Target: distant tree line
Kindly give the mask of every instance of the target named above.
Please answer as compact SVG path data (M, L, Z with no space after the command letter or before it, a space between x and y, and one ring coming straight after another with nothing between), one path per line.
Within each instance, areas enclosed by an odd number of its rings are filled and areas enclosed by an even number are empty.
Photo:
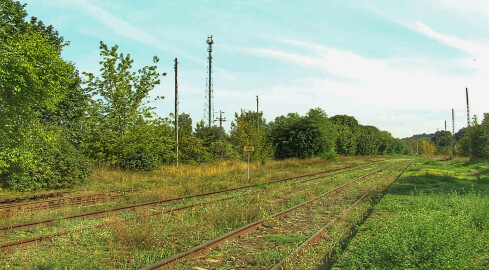
M485 112L483 122L479 123L477 118L475 115L470 128L464 127L454 134L449 131L438 131L433 134L428 134L416 135L410 138L403 139L405 143L405 154L412 155L452 155L470 157L472 151L472 158L477 159L489 159L489 114Z
M118 47L100 43L101 66L98 74L85 73L80 74L73 64L62 59L61 53L68 44L52 26L46 26L34 17L28 21L25 6L11 0L0 0L0 182L3 188L26 190L61 188L71 187L83 183L91 173L93 163L110 164L124 169L150 171L162 165L174 163L176 158L173 115L163 118L156 115L148 94L160 83L161 73L157 70L158 57L153 58L154 64L136 69L130 55L118 52ZM230 132L226 133L222 127L207 127L203 121L197 122L194 129L191 117L184 113L179 115L179 160L183 163L198 163L248 158L242 147L253 145L255 150L251 156L252 161L265 162L270 159L325 157L330 158L339 155L384 155L404 152L404 142L372 126L361 126L353 116L340 115L329 118L322 109L316 108L303 115L292 113L279 117L268 123L261 112L243 111L235 113Z

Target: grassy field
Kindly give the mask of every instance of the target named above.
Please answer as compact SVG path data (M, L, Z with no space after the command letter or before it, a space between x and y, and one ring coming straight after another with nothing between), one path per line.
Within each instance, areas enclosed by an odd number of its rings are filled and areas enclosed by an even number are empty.
M164 198L195 194L239 186L255 184L253 189L232 194L217 196L212 199L234 196L228 200L193 208L187 211L144 218L145 215L168 208L158 206L113 216L89 220L57 221L52 227L41 227L25 232L10 231L5 235L0 235L2 243L64 230L78 229L71 234L55 238L52 242L45 242L36 246L31 246L0 255L1 268L10 269L63 269L67 266L73 269L133 269L147 265L180 252L246 224L302 202L354 178L389 164L379 163L368 167L355 169L340 175L325 175L324 178L301 184L290 182L268 187L259 184L274 180L358 164L365 164L385 157L372 157L368 158L343 158L337 161L329 161L320 159L302 160L273 161L265 165L253 164L251 181L246 181L246 166L242 163L209 164L200 166L182 166L178 171L170 166L151 173L138 173L102 168L97 169L88 184L79 188L86 192L120 188L137 187L141 188L136 193L127 198L90 206L68 206L53 210L42 210L0 220L5 225L38 220L48 217L61 217L71 214ZM173 207L199 202L199 200L186 200ZM104 223L102 227L93 227Z
M294 181L272 186L260 185L269 181L379 160L386 157L360 158L348 158L332 161L317 159L304 161L292 160L253 165L252 180L246 181L246 168L243 163L211 164L199 166L184 166L178 171L169 166L152 173L138 173L102 168L97 169L88 184L78 189L90 192L111 189L137 187L141 188L132 196L91 206L69 206L54 210L45 210L0 220L1 224L13 224L51 216L62 217L69 214L152 200L200 193L251 184L255 185L252 189L213 197L212 199L229 198L223 201L196 207L189 210L145 218L146 215L169 207L157 206L126 213L91 220L57 221L53 227L42 227L26 232L10 232L6 235L0 235L1 243L68 229L80 229L70 234L56 238L52 241L0 255L0 269L97 269L133 269L142 267L188 249L246 224L305 201L319 194L367 173L383 168L390 168L396 162L413 163L379 201L376 196L359 204L350 214L339 220L316 245L285 265L289 269L489 269L489 162L470 162L460 159L442 161L425 158L411 158L399 156L377 163L338 174L330 173L320 179L300 184ZM267 265L271 258L277 259L289 250L275 254L273 249L268 250L257 247L254 260L258 264ZM286 238L270 236L265 240L273 244L299 243L309 236L295 233ZM173 207L197 203L205 200L184 200Z
M313 268L326 269L330 268L337 269L489 269L489 162L469 162L462 160L439 161L420 159L408 169L401 179L391 187L386 196L374 208L373 212L364 224L360 226L356 235L343 253L338 252L319 262Z

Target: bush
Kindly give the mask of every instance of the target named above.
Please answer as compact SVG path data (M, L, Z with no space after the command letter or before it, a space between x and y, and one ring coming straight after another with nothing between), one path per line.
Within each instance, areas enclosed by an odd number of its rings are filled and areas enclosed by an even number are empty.
M4 171L3 179L8 188L16 190L29 190L66 188L75 186L84 182L91 172L91 162L77 149L67 139L62 129L55 127L50 127L32 126L27 129L25 136L25 141L20 147L11 150L13 154L9 162L9 167Z
M118 160L117 164L122 168L130 169L138 171L149 171L153 170L157 167L159 163L158 158L152 151L145 147L139 146L140 147L133 148L126 152L122 154L122 155Z

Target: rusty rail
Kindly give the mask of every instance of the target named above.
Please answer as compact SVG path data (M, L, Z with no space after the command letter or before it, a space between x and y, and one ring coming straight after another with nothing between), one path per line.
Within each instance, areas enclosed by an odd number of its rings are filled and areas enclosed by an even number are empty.
M27 230L40 225L51 225L57 220L67 220L79 218L92 218L133 210L142 207L156 205L165 205L176 202L191 199L233 192L252 188L257 186L255 185L249 185L245 186L218 191L199 194L150 202L119 207L74 215L56 219L49 219L38 221L0 227L0 232L5 232L9 230ZM273 181L263 184L268 185L280 183L298 179L337 171L346 170L357 167L362 165L356 164L358 165L354 165L336 169L328 170L320 172ZM317 177L317 178L301 181L303 182L315 180L323 177ZM364 165L367 166L379 162L379 161Z
M330 227L351 212L362 200L366 198L369 193L375 191L375 187L373 187L365 193L348 208L342 212L331 221L324 226L300 245L290 254L285 258L269 269L270 270L280 270L284 269L283 266L286 261L294 259L307 249L315 244L326 234ZM383 189L383 193L395 182L400 178L405 171L412 163L404 168L396 178ZM378 196L379 200L383 195L382 193Z
M23 247L41 243L42 242L50 241L56 237L73 233L87 229L94 228L100 228L107 225L107 222L96 225L92 227L86 227L63 231L47 235L35 237L4 243L0 245L0 250L5 253L12 250ZM235 197L228 197L211 201L203 202L179 207L166 210L162 210L142 216L143 217L147 217L159 215L167 213L172 213L181 211L192 208L222 201L230 200Z
M34 195L17 197L13 197L0 199L0 204L4 204L20 202L31 200L46 199L46 198L59 197L76 192L78 191L62 191L64 192L58 191L60 192L55 192L38 194Z
M111 200L117 198L123 197L125 193L129 193L134 192L138 190L137 188L131 188L124 190L116 190L104 192L73 196L56 198L31 202L16 203L10 204L6 204L0 205L0 216L5 217L10 216L18 212L57 208L61 207L65 205L89 204L108 199Z
M339 186L312 199L288 209L242 227L205 243L195 247L187 251L175 255L169 258L144 268L144 270L161 269L168 269L178 261L183 259L187 259L209 251L222 245L227 241L246 235L260 228L266 220L273 219L281 219L293 213L298 209L302 207L311 205L318 200L330 194L339 192L354 183L376 174L384 170L384 168L357 178L349 182Z

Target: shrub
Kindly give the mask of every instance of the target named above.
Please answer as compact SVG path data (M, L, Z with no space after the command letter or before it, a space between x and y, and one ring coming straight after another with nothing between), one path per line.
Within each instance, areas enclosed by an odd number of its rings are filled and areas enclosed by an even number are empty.
M52 126L46 127L32 125L26 130L24 143L16 149L12 149L13 155L3 177L9 189L22 190L55 189L72 187L84 182L91 172L91 162L77 149L68 140L65 133L61 128Z

